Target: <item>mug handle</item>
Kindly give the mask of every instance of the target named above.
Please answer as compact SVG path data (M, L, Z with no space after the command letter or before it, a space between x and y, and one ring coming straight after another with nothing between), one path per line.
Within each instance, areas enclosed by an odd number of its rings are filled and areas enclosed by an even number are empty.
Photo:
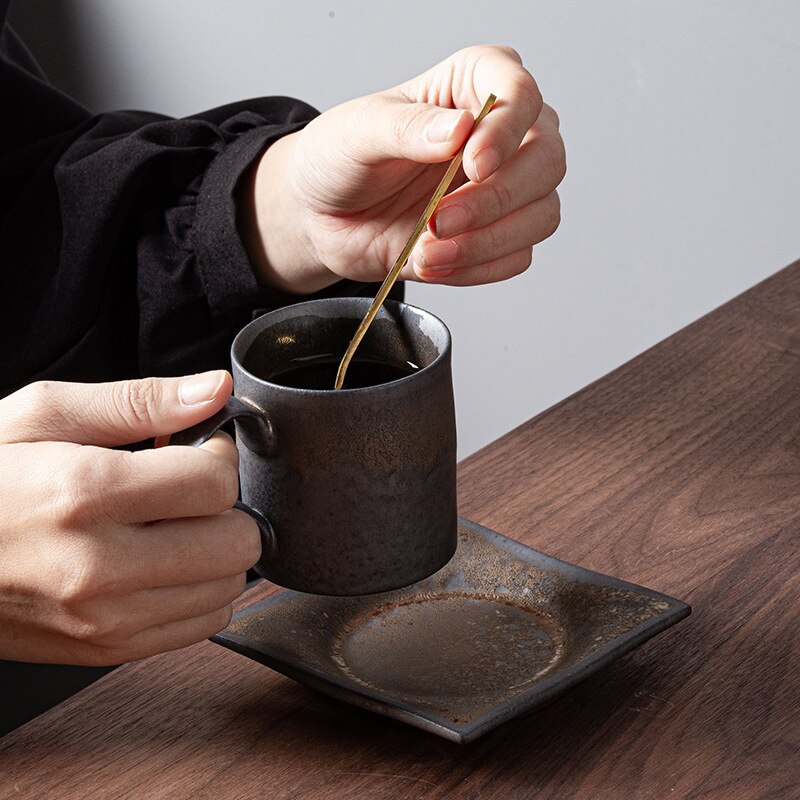
M231 395L224 407L207 419L187 429L175 433L170 436L169 444L192 446L197 447L207 441L224 425L233 420L239 421L238 436L243 445L258 455L270 455L275 450L275 435L271 424L263 411L254 405ZM233 507L248 514L257 524L260 532L262 548L262 557L271 552L275 544L275 535L271 524L262 513L238 500Z

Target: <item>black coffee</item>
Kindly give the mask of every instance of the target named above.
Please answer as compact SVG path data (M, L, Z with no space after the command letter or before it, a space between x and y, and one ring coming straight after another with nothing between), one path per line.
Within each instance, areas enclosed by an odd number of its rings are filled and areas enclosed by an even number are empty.
M293 388L316 389L333 389L335 380L341 357L333 354L318 354L293 360L290 364L274 371L265 378L272 383ZM356 354L348 367L343 389L365 388L393 381L410 375L417 371L418 367L409 363L402 365L389 362L374 356Z

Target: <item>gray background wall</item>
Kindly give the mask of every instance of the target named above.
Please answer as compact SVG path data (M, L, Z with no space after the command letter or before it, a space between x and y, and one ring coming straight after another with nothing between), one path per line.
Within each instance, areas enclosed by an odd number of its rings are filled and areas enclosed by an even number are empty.
M470 43L504 43L516 48L561 116L570 169L562 189L563 223L555 238L536 249L533 269L520 278L493 286L464 289L409 285L408 299L441 315L453 332L461 456L466 455L573 392L800 256L800 5L794 0L761 2L738 0L606 0L600 3L564 0L490 3L407 0L401 2L210 0L28 0L18 4L13 16L52 76L96 111L130 106L181 115L250 96L284 93L300 97L321 108L401 82Z

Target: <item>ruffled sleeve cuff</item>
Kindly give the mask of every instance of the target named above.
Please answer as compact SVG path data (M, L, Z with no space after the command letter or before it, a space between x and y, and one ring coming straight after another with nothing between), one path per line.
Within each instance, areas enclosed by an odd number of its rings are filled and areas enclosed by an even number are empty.
M254 299L258 297L258 306L285 305L286 295L266 289L258 284L237 226L237 212L234 195L238 184L245 172L268 146L279 138L301 129L307 122L303 121L283 124L257 127L244 132L231 142L216 156L207 169L198 194L193 233L193 244L200 276L212 313L221 313L253 306Z

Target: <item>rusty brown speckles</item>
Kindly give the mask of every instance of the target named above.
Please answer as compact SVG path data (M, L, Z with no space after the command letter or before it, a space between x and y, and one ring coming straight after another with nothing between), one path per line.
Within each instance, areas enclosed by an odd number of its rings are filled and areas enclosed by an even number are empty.
M619 653L627 651L688 613L687 605L634 585L566 565L474 524L460 520L457 553L444 568L413 586L372 596L344 598L314 597L288 591L242 613L217 640L334 696L411 723L457 741L468 741L511 717L541 705Z

